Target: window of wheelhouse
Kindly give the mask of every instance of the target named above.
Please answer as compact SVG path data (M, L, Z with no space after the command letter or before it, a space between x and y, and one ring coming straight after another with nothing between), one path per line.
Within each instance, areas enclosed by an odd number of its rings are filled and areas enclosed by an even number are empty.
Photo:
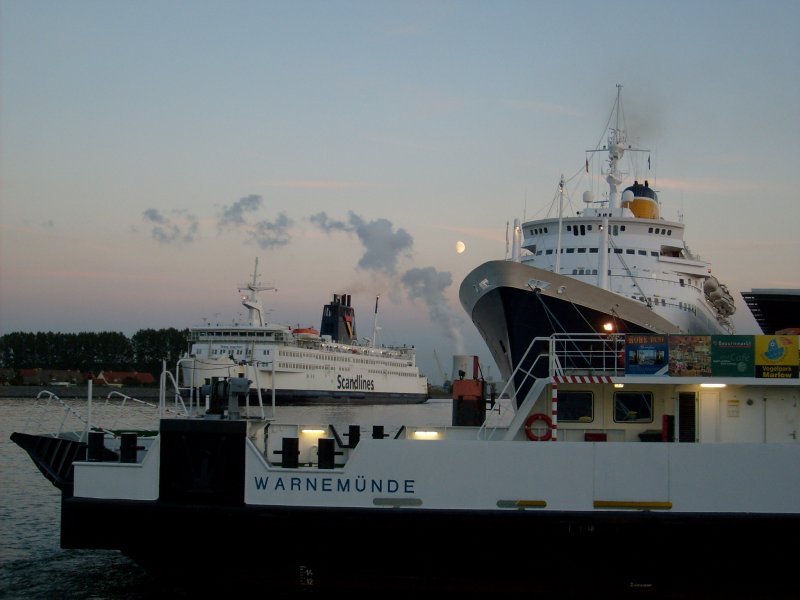
M653 422L653 396L651 392L642 391L642 392L623 391L625 392L614 392L614 422L626 422L649 423ZM560 395L559 393L559 418L560 416Z
M588 423L594 421L593 408L593 393L589 391L563 391L559 390L557 399L558 403L558 421L565 422Z

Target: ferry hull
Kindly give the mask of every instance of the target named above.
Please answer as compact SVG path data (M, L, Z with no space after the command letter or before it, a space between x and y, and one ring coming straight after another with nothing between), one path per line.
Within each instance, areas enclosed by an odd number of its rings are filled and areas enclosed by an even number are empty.
M375 393L342 392L319 390L282 389L275 391L275 405L280 406L340 405L360 406L373 405L396 405L425 403L430 396L426 393L403 393L397 392ZM272 390L264 388L260 391L250 388L248 402L251 407L261 405L268 406L272 404ZM201 397L200 387L194 393L196 397Z
M287 468L265 460L276 452L257 450L252 442L254 429L243 421L207 420L161 420L161 434L142 463L128 467L115 462L77 463L75 494L62 499L61 545L65 548L116 548L154 572L190 572L202 565L231 581L246 582L253 573L283 587L328 590L364 587L370 589L425 586L428 590L521 592L530 589L591 591L592 587L624 590L635 584L670 591L690 587L707 591L781 589L792 584L794 555L760 551L778 539L795 539L800 533L800 514L794 510L800 479L788 471L800 458L797 444L733 448L680 444L486 442L494 448L489 462L484 444L474 442L475 429L467 427L462 441L361 440L343 468ZM611 510L597 507L598 498L670 498L670 502L638 502ZM734 493L726 473L736 470L748 493ZM142 477L128 492L141 499L123 498L127 481ZM624 475L645 462L650 468L632 477ZM501 499L539 497L546 502ZM389 481L399 481L399 491L388 488ZM779 499L772 495L777 485L783 490ZM746 560L748 569L731 568ZM269 436L281 436L280 426ZM683 568L673 568L677 556Z
M71 498L63 501L61 546L65 548L118 549L156 574L192 573L199 569L210 569L229 586L263 586L268 580L270 589L329 591L339 589L392 590L398 588L475 592L590 591L594 589L628 591L637 586L660 592L675 591L718 594L726 589L737 593L796 590L793 553L766 552L776 539L795 540L800 533L800 517L733 514L594 513L513 511L401 510L342 508L227 506ZM680 557L681 567L675 570L675 557Z

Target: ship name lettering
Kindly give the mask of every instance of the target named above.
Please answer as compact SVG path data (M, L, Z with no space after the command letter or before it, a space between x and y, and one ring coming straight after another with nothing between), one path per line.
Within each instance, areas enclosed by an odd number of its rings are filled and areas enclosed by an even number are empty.
M337 389L342 390L371 391L375 391L375 385L374 380L365 378L361 375L358 375L354 378L343 377L342 375L337 375Z
M273 477L254 476L255 489L259 491L321 492L344 493L363 493L368 491L372 493L407 494L415 494L415 480L411 479L400 480L388 478L367 479L363 474L353 478L318 477L314 476L302 477L294 476L286 478L281 476Z

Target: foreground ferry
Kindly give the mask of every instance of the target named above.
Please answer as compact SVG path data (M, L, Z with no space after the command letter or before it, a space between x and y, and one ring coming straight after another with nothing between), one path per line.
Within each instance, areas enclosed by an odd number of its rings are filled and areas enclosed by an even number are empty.
M209 386L232 377L242 376L252 382L250 400L270 404L405 404L426 402L428 395L428 383L417 367L414 347L376 345L375 334L370 342L358 339L350 294L334 295L332 301L323 308L321 328L293 328L287 325L264 322L264 308L258 292L275 288L258 284L257 259L251 281L238 289L248 294L242 297L242 303L248 310L248 322L229 325L209 325L190 329L190 350L180 363L180 384L186 394L203 403L208 396ZM376 298L376 319L378 307Z
M552 209L553 216L514 224L511 260L493 260L479 266L466 276L460 287L460 301L488 346L505 380L518 364L530 340L555 333L578 332L592 333L727 334L735 333L730 318L736 310L732 294L711 273L711 266L688 248L683 220L664 219L655 186L651 186L646 174L650 164L649 152L629 144L622 111L621 86L617 86L617 96L609 121L611 125L606 146L587 152L587 156L605 152L608 161L601 171L608 191L596 200L593 190L583 193L583 210L567 211L567 184L562 177ZM630 159L630 171L623 170L623 159ZM587 157L586 170L588 175L590 162Z
M591 598L593 592L661 592L679 597L796 598L800 589L793 546L800 537L800 382L798 375L798 336L579 335L536 340L543 376L533 378L526 397L487 401L478 366L453 385L452 422L365 427L344 422L298 423L247 415L239 408L250 382L238 376L227 380L219 414L196 407L177 416L167 411L184 408L182 395L166 384L173 376L164 372L157 421L152 432L96 423L100 410L88 403L89 418L74 432L58 428L78 411L47 391L38 401L60 410L53 429L13 433L12 440L27 451L41 472L61 491L61 547L118 549L153 571L206 585L247 586L264 595L282 590L395 592L401 589L483 594L574 591ZM590 356L596 368L574 367Z

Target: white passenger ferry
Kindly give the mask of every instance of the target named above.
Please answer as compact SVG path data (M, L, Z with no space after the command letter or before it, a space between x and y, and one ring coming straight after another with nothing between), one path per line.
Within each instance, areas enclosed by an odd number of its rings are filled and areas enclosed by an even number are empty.
M375 335L369 340L358 339L354 312L349 294L334 294L332 301L323 308L320 328L293 328L288 325L265 322L265 310L258 293L272 288L258 283L258 259L251 280L238 289L243 292L242 303L248 310L247 322L230 325L210 324L189 330L190 349L180 362L181 387L201 402L213 395L210 390L214 386L226 386L229 379L243 377L251 381L251 398L267 404L408 404L425 402L428 398L428 383L417 367L414 346L388 346L376 344Z

